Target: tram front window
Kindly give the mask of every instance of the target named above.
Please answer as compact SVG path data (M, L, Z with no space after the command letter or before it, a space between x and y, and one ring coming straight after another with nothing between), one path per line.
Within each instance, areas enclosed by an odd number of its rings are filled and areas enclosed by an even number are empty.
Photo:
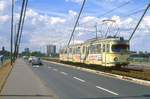
M115 52L124 52L128 51L129 47L129 45L125 44L114 44L116 45L112 45L112 51Z

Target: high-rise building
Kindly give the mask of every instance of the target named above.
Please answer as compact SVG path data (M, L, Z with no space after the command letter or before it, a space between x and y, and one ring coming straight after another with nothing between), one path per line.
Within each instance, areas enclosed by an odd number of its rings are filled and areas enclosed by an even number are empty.
M56 54L56 45L47 45L47 54L48 56L52 56L52 55Z
M29 48L25 48L24 51L24 52L29 53L30 52Z

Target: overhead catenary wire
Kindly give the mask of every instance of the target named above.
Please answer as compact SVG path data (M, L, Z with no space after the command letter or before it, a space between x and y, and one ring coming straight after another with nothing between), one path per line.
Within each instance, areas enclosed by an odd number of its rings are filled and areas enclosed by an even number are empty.
M22 5L20 15L19 22L17 30L16 39L15 43L14 56L15 60L17 57L17 49L19 37L20 30L23 16L23 12L25 3L25 0L23 0L22 3Z
M99 17L107 15L118 9L120 9L120 8L125 6L129 4L131 2L129 1L128 1L124 3L108 11L100 15L99 16Z
M126 15L124 17L129 17L134 15L143 12L145 10L144 8L143 9L139 9L139 10L134 11L134 12L131 13ZM119 30L121 30L121 29L117 29L117 31L114 36L117 36L119 32ZM86 24L91 22L91 21L86 22ZM80 24L80 25L83 25L83 24ZM84 23L85 24L85 23Z
M135 28L131 34L131 36L129 38L129 42L131 40L137 29L144 17L150 6L150 1L146 8L140 19L135 27Z
M97 18L99 18L103 16L107 15L115 11L116 10L117 10L131 3L129 2L131 1L126 1L128 2L123 3L116 7L112 9L111 9L108 11L98 16ZM80 23L80 25L82 25L92 22L90 21L89 21L85 23Z
M81 14L83 10L86 0L84 0L81 7L79 14L76 21L72 32L69 40L68 45L68 47L70 43L74 34L76 28Z
M140 9L129 14L124 16L125 17L133 16L134 15L142 12L146 9L145 8L141 8L143 9ZM87 21L86 24L88 23ZM82 25L81 23L80 25ZM125 2L125 4L126 4L126 3ZM110 10L110 12L111 12L111 11ZM119 30L120 30L120 29L119 28ZM117 34L118 34L118 33L117 32Z
M133 12L129 14L124 16L124 17L128 17L142 12L146 9L140 9L138 10Z

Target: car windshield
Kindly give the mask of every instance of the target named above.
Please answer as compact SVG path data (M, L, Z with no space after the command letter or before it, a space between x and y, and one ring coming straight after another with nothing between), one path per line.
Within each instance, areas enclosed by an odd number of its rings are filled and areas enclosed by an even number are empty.
M113 44L111 48L113 52L124 52L129 50L129 45L125 44L115 44L114 46Z

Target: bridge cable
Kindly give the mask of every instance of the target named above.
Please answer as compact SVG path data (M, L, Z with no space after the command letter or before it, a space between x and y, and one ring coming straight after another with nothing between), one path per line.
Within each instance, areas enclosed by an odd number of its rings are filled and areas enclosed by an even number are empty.
M24 8L25 2L25 0L22 1L22 6L20 14L19 24L17 29L19 29L17 31L15 43L14 56L16 57L14 57L16 60L17 56L17 49L19 37L20 30L23 16L22 17Z
M19 38L17 49L17 56L18 54L20 45L22 34L24 24L26 13L27 6L28 4L28 0L26 0L24 11L23 16L21 27Z
M70 43L74 34L76 28L81 14L83 10L86 0L84 0L81 7L79 14L76 21L72 32L69 40L68 45L68 47Z
M14 26L13 28L14 24L14 5L15 1L13 0L12 0L12 7L11 12L12 16L11 19L11 38L10 43L11 51L10 55L11 59L11 66L13 62L13 30Z
M129 39L129 42L131 40L137 29L144 17L150 6L150 3L149 3L145 10L140 19L135 27L135 28L132 33Z

